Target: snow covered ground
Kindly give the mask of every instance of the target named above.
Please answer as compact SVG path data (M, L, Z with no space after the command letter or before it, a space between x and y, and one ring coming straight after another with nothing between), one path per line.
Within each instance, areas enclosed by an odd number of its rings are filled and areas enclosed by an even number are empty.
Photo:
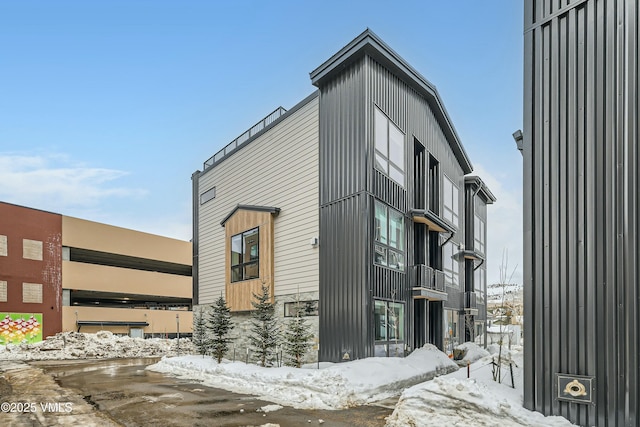
M492 360L497 362L497 354L482 357L470 365L470 378L467 378L467 368L463 368L458 371L412 387L404 391L393 413L387 420L387 427L424 426L444 425L455 426L497 426L505 427L518 426L555 427L573 425L563 417L545 417L541 414L524 409L522 405L523 386L522 381L522 353L515 351L511 352L503 347L501 358L503 362L500 369L501 383L494 381ZM512 388L510 362L513 369L513 381L516 388ZM472 353L478 353L477 349Z
M546 417L522 408L522 357L518 351L511 352L503 348L502 358L508 361L502 368L502 384L492 380L492 361L496 356L470 342L457 347L467 351L460 368L435 346L427 345L405 358L371 358L336 364L321 363L319 370L315 364L301 369L287 367L265 368L241 362L224 361L220 365L209 356L191 355L175 357L178 347L176 340L156 339L136 339L118 336L103 331L95 334L69 332L58 334L39 343L31 344L0 346L0 360L44 360L167 356L147 369L201 382L206 385L246 394L252 394L277 404L264 407L263 412L280 410L282 405L298 408L337 409L372 403L396 396L401 396L393 413L387 420L387 427L448 425L455 426L571 426L566 419L559 417ZM195 352L189 339L180 339L180 354ZM511 387L511 371L508 364L509 359L512 363L515 389ZM498 345L489 347L489 352L497 353ZM470 379L467 379L467 360L470 364Z
M197 380L206 385L257 396L282 405L300 408L336 409L371 403L402 394L394 412L387 420L387 427L452 425L458 426L571 426L566 419L559 417L547 417L522 408L522 360L520 354L503 349L502 358L508 362L502 368L503 384L492 381L492 356L474 344L466 343L467 356L477 362L470 364L471 378L467 380L467 368L460 369L434 346L429 345L415 351L406 358L371 358L336 364L323 364L320 369L298 369L286 367L276 368L263 368L238 362L226 362L219 364L209 357L191 356L164 358L158 363L147 368L154 371L167 373L181 378ZM513 362L515 388L511 387L509 360Z
M370 358L337 364L323 364L321 369L315 369L317 365L310 365L305 369L298 369L289 367L265 368L242 362L224 362L219 364L209 356L185 356L173 358L164 358L158 363L147 368L154 371L166 373L188 379L199 380L205 385L224 389L240 393L256 395L263 399L283 405L307 409L338 409L361 405L397 396L406 388L444 374L458 370L458 366L434 346L428 345L405 358Z

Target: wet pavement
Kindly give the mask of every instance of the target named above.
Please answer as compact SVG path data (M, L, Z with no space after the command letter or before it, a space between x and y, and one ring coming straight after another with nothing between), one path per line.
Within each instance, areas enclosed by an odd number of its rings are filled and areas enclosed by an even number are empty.
M271 412L261 412L260 408L274 404L248 395L243 395L223 390L145 370L146 365L153 363L158 359L119 359L115 360L45 361L20 364L31 371L31 379L19 396L15 387L7 386L12 381L5 370L0 378L0 401L15 400L19 397L33 399L27 390L31 387L41 391L37 398L47 402L55 395L60 403L73 398L72 411L56 417L40 410L37 414L12 414L0 413L0 425L25 426L76 425L169 426L300 426L349 427L362 426L371 427L384 426L386 417L391 414L395 401L337 411L317 410L299 410L287 407ZM61 414L69 405L58 408ZM87 418L74 420L73 415ZM3 415L8 422L3 422Z

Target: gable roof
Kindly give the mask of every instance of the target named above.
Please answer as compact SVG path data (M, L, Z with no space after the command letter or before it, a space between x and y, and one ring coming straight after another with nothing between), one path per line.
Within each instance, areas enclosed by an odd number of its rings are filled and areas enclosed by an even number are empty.
M326 61L309 74L313 85L318 87L339 73L350 64L367 54L386 67L425 98L430 106L444 134L465 174L471 173L473 169L472 165L437 91L434 85L427 80L395 52L374 33L369 29L367 29Z
M280 212L280 208L274 207L265 206L247 205L243 205L239 204L219 223L224 227L226 222L239 210L248 210L255 211L268 212L277 216Z
M497 199L481 178L478 176L465 176L465 185L473 185L477 192L481 196L485 203L489 204L493 204Z

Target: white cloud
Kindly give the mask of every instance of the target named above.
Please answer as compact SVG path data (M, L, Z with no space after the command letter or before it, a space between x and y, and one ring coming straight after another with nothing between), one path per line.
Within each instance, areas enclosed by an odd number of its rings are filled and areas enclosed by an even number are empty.
M109 198L118 197L122 198L137 197L144 195L145 191L139 189L114 186L113 182L127 175L126 172L110 169L86 167L72 164L66 156L57 154L47 154L29 155L9 153L0 153L0 200L12 203L40 209L48 210L58 213L69 214L70 210L92 209Z
M473 174L481 178L496 197L497 201L488 207L487 242L487 284L499 283L501 278L500 271L504 255L506 270L506 280L513 274L511 282L522 284L523 274L523 231L522 184L515 185L516 190L507 189L513 186L513 182L522 183L521 177L504 175L499 178L476 163Z

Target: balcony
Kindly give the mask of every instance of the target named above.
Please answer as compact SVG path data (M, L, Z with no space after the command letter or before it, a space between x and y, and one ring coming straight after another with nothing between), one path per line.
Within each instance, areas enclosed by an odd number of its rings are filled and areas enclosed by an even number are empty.
M437 301L447 301L447 293L445 292L444 275L442 271L437 270L425 265L414 265L409 267L410 284L412 288L412 294L414 298L421 299L425 299Z
M471 314L474 315L478 314L477 298L477 294L474 292L466 292L462 295L464 295L464 309L467 314Z

